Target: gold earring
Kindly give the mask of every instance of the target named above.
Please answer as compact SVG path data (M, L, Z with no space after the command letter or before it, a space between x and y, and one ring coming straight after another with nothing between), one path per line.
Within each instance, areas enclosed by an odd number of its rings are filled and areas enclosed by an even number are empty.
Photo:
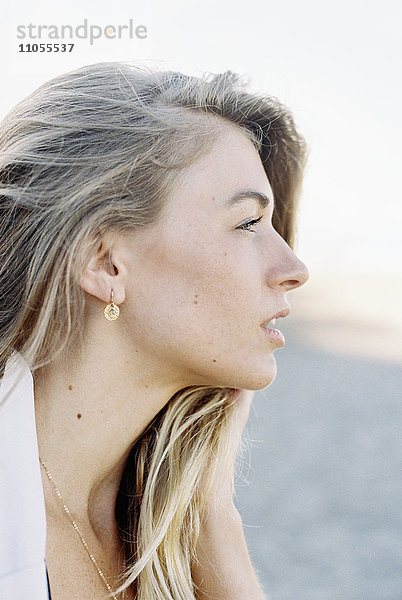
M113 298L113 288L111 291L110 303L105 307L104 311L104 315L107 320L111 321L116 320L119 316L120 310L118 306L114 303Z

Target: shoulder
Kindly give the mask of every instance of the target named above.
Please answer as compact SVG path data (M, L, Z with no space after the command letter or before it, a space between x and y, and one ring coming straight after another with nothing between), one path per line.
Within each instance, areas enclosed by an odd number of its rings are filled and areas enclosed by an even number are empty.
M19 455L28 449L33 451L36 440L36 432L34 402L34 391L33 378L29 366L20 354L14 351L7 363L0 385L0 466L6 469L8 460L14 463L14 457L9 452L13 452Z
M0 575L0 597L12 599L21 598L28 598L31 600L47 600L49 597L46 573L46 566L43 560L22 569L4 575Z
M0 382L0 418L10 410L11 406L23 402L27 404L29 400L33 400L33 378L28 364L19 352L14 351L11 355L6 364L4 372Z
M46 545L46 516L38 451L35 417L33 379L29 366L19 353L14 352L8 361L0 385L0 582L11 580L15 577L23 579L32 568L42 572Z

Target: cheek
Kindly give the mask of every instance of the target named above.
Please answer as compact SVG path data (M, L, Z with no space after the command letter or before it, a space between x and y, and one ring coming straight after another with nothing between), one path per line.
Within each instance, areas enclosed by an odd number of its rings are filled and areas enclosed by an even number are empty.
M252 260L252 256L244 251L240 252L238 247L231 249L215 243L209 242L208 246L200 244L195 248L187 248L185 257L179 266L174 259L170 267L177 284L172 287L180 290L179 296L175 299L181 315L177 315L178 319L186 316L192 323L191 330L196 330L199 336L204 336L206 341L213 337L217 340L221 335L223 340L228 333L228 327L232 330L241 324L253 323L259 311L261 299L261 276L258 262Z
M157 316L159 322L163 321L166 326L178 326L185 321L187 328L195 329L210 326L216 328L231 320L249 316L254 317L253 306L257 305L260 296L261 278L256 258L247 246L238 242L235 247L229 248L218 242L219 238L205 240L190 231L186 238L160 239L148 247L142 256L140 284L137 288L137 296L145 309L144 320L151 313Z
M199 307L202 302L212 298L218 301L221 294L224 290L224 286L229 284L231 278L226 276L228 271L226 261L212 245L207 246L202 243L190 243L165 246L152 257L151 264L148 263L150 278L160 290L156 293L161 293L172 308L187 311L191 308Z

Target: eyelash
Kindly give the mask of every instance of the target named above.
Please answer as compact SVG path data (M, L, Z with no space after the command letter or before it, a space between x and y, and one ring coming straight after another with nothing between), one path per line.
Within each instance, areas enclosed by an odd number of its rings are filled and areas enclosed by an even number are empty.
M239 226L238 229L241 229L245 231L255 232L256 231L252 229L248 229L248 227L257 223L261 221L263 217L263 215L257 219L253 219L246 222Z

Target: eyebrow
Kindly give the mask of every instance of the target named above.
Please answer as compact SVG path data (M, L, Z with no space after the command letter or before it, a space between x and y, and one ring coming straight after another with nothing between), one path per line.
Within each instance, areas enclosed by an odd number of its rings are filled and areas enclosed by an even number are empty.
M233 195L226 201L225 205L231 207L243 201L250 199L256 199L262 209L266 208L273 200L267 196L263 193L253 190L241 190Z

